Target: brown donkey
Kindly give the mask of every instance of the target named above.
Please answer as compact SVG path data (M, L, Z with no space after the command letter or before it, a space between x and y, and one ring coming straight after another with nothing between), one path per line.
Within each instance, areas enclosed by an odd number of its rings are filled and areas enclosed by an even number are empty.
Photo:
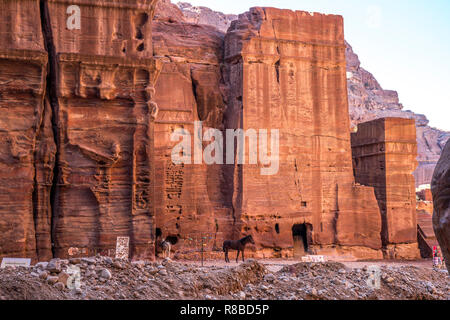
M255 243L252 236L250 235L238 240L227 240L223 242L223 250L225 254L225 260L228 264L230 262L228 256L228 252L230 249L239 251L237 253L236 262L238 262L239 253L242 252L242 261L246 261L244 259L244 251L246 244L250 243L255 244Z

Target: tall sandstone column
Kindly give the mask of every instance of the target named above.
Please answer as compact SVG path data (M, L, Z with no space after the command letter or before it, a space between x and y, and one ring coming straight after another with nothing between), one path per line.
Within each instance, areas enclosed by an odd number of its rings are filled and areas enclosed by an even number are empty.
M283 254L295 253L295 237L303 233L304 249L329 254L351 254L357 257L381 258L381 221L373 188L355 185L352 167L346 80L345 49L342 17L338 16L270 8L253 8L231 24L225 39L225 54L226 72L224 77L229 86L228 107L225 117L227 128L280 130L280 167L277 174L270 176L261 176L260 165L235 165L232 183L234 214L236 222L236 233L252 234L257 244L257 250L264 256L274 255L274 248Z
M80 28L68 28L67 20L77 14L67 9L75 2L63 0L47 0L44 4L46 42L50 58L50 69L53 76L50 91L55 123L58 133L56 138L58 150L57 171L53 208L53 234L55 255L59 257L69 256L71 251L89 255L97 253L112 254L118 236L130 236L130 255L134 258L152 258L154 254L154 218L153 187L154 179L153 156L153 117L157 112L157 105L153 102L155 82L159 72L159 64L153 59L152 36L152 21L156 0L101 1L85 0L75 1L79 9Z
M413 173L417 166L417 149L415 121L411 119L391 118L385 118L363 123L358 125L358 131L352 134L352 143L356 181L362 184L374 187L379 206L382 219L382 240L386 259L413 259L420 258L417 241L417 228L415 182Z
M229 238L232 223L230 207L226 204L221 173L222 166L218 164L207 165L202 159L200 164L194 164L194 136L202 135L210 128L223 130L223 112L226 106L222 95L221 68L223 61L223 34L213 27L165 20L161 16L153 22L154 55L163 63L162 70L157 82L155 100L159 107L158 117L155 121L155 219L156 227L161 233L161 238L171 237L176 258L199 258L202 238L207 249L204 255L208 258L224 254L221 248L223 240ZM190 135L191 151L191 163L175 164L172 160L172 150L180 141L171 141L171 135L177 130L183 130ZM195 122L199 128L199 121L202 121L202 132L195 132ZM196 150L201 153L208 142Z
M50 191L52 182L55 148L51 126L51 110L48 103L43 101L46 89L47 60L39 13L39 1L35 0L7 1L1 0L0 6L0 121L0 257L24 257L45 259L51 257L50 222L51 217L50 204Z

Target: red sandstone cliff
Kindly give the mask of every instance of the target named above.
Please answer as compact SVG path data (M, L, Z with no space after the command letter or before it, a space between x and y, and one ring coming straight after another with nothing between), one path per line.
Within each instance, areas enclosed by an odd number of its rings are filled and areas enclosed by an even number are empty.
M73 31L66 27L66 10L70 0L3 1L1 5L0 39L5 48L0 53L0 104L6 115L1 121L3 148L0 160L1 222L0 255L47 259L52 256L65 257L78 249L83 256L97 253L112 254L117 236L130 236L131 258L153 258L158 234L175 240L174 249L185 257L195 253L199 245L192 240L206 239L211 250L218 250L222 240L252 233L257 245L250 248L253 255L263 257L302 255L306 251L330 254L348 254L363 258L382 258L382 218L374 187L355 184L348 112L345 46L342 17L268 8L253 8L233 22L226 35L211 26L188 23L177 8L166 1L159 4L156 19L152 22L156 0L94 2L89 0L80 1L82 29ZM169 136L177 129L192 131L195 120L204 121L203 134L209 127L220 130L257 128L280 129L280 171L272 176L261 176L261 165L174 165L170 157L174 143ZM387 239L383 244L412 242L410 222L397 225L395 221L388 231L404 233L400 238ZM404 192L398 200L410 203L414 194ZM402 180L407 191L410 174L405 168ZM396 179L382 187L390 190ZM412 146L406 156L415 153ZM381 181L387 173L380 172Z

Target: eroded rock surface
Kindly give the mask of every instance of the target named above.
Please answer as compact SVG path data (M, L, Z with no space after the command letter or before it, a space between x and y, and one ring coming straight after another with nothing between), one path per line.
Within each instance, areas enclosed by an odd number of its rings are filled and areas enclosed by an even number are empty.
M210 25L225 33L226 33L232 21L236 20L239 16L232 14L226 14L212 10L209 8L201 6L193 6L186 2L178 2L177 5L181 10L184 16L186 21L192 23L197 24Z
M124 4L114 1L110 3L88 3L80 5L82 29L75 31L65 28L67 7L71 1L46 1L44 26L51 57L52 69L56 76L50 91L55 120L58 127L58 166L54 195L53 237L55 254L59 257L69 256L69 248L75 247L97 252L108 252L115 249L117 236L130 236L131 257L152 257L154 253L154 234L153 185L154 181L153 152L153 114L157 107L153 100L155 92L154 86L159 70L159 64L153 58L152 33L152 20L155 1L129 1ZM98 17L108 17L99 24Z
M279 129L280 141L279 171L276 175L261 176L261 165L234 166L233 201L234 215L242 231L252 234L261 250L277 246L284 250L294 245L294 252L315 248L319 252L333 252L332 247L346 246L357 255L377 257L381 248L381 219L372 188L355 185L352 167L349 124L346 94L345 48L342 17L268 8L253 8L232 23L225 40L226 81L229 85L228 106L226 113L226 127L248 129L256 128ZM359 251L363 247L370 249Z
M47 57L42 33L40 16L30 12L39 12L39 1L0 1L0 41L2 45L0 51L0 109L2 114L0 120L0 231L1 235L0 248L0 255L36 257L36 242L42 256L47 258L51 257L50 226L51 215L49 198L55 158L55 145L50 121L52 112L47 101L44 97L46 91Z
M358 125L358 131L352 134L352 146L356 181L361 184L374 187L379 206L382 219L382 228L381 235L386 258L395 259L415 259L420 257L417 242L416 196L413 173L417 164L416 158L417 154L416 131L414 120L398 118L387 118L379 119Z
M171 134L178 129L183 129L193 137L194 134L204 134L208 128L223 129L223 113L226 108L222 93L222 82L221 65L223 61L223 34L211 26L205 26L187 23L171 22L157 18L153 24L154 56L164 64L157 83L155 100L159 107L159 113L155 123L155 205L156 227L161 233L161 238L171 237L177 239L174 248L178 257L192 257L197 254L201 238L206 237L205 242L217 249L229 235L228 231L232 222L231 209L224 206L222 184L221 165L194 164L193 159L191 164L173 164L171 156L172 150L179 141L171 141ZM195 132L194 121L203 121L202 128Z
M118 235L130 237L130 258L153 259L158 238L170 238L178 258L191 258L200 256L200 245L206 244L206 258L221 254L222 241L252 234L257 244L246 251L247 256L266 257L300 256L309 253L347 255L351 258L382 258L382 218L373 187L356 184L353 173L346 87L346 48L341 17L269 8L253 8L233 22L226 35L211 26L189 23L169 1L160 2L156 19L152 22L157 1L80 1L81 30L67 28L67 8L72 2L60 0L28 1L1 1L3 25L0 40L7 45L0 55L0 105L7 115L0 120L3 140L0 165L1 193L1 255L40 258L85 256L97 253L113 256ZM202 135L209 129L269 129L280 129L279 169L270 176L261 175L262 164L214 164L174 164L171 158L172 149L178 141L171 141L171 134L181 128L193 136ZM202 128L195 132L197 119L202 121ZM27 23L15 23L23 16Z
M441 248L448 270L450 271L450 142L448 142L437 165L433 175L432 186L433 199L434 203L433 224L435 234Z

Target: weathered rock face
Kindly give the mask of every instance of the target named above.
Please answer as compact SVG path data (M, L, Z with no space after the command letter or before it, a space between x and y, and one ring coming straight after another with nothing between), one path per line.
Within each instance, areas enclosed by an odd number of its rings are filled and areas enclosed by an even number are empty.
M156 1L137 1L97 3L86 1L80 4L81 30L67 28L67 11L71 1L0 1L1 34L0 41L5 49L0 52L0 105L4 113L1 121L2 139L0 182L2 205L0 254L46 259L56 256L67 257L69 248L76 247L86 254L115 248L116 236L131 236L132 257L152 257L154 253L153 176L153 122L151 114L157 106L152 101L155 81L159 71L158 64L153 58L151 21Z
M153 59L151 23L155 1L142 1L87 3L80 5L81 17L81 30L70 30L66 28L66 11L71 1L50 1L45 4L45 30L55 78L51 86L52 104L58 128L58 148L57 173L53 207L54 213L53 224L54 252L59 257L67 256L69 248L74 247L103 252L115 249L117 236L130 236L131 253L133 257L152 257L154 253L153 244L154 240L153 187L154 180L153 153L153 125L152 112L156 112L156 105L152 101L155 92L154 84L159 71L157 62ZM97 23L99 17L105 17L101 24Z
M442 253L446 262L447 268L450 272L450 142L448 142L444 149L444 150L434 172L432 183L432 190L434 203L433 224L435 234L441 248Z
M28 256L41 259L70 256L74 252L84 255L114 253L117 236L130 236L131 258L153 258L158 236L171 239L180 257L189 257L198 250L200 241L206 242L210 252L219 254L222 241L252 234L256 242L250 253L262 257L302 255L307 251L328 254L346 254L362 258L382 258L382 217L373 187L354 184L348 113L345 46L341 17L267 8L253 8L233 22L226 36L215 28L186 22L179 10L168 1L160 2L156 20L151 23L157 1L79 1L81 29L67 28L67 8L73 3L63 0L5 2L1 0L1 42L7 50L0 51L0 105L6 116L0 120L3 143L0 161L1 232L0 255ZM248 164L250 152L245 148L246 164L211 165L195 163L195 149L209 146L209 140L197 147L194 138L204 134L214 128L225 134L226 129L267 129L269 141L275 128L279 130L279 168L271 175L262 175L263 164ZM191 134L192 163L174 164L170 155L181 137L173 141L172 134L180 129ZM410 201L403 191L398 201ZM401 179L402 190L410 185ZM25 23L16 23L15 19L26 19ZM224 150L232 143L226 140ZM194 124L202 120L202 128Z
M200 6L193 6L186 2L178 2L177 5L181 10L185 20L187 22L195 24L208 25L212 26L216 28L222 32L226 33L232 21L236 20L239 16L232 14L224 14L220 12L214 11L206 7Z
M170 0L159 0L156 5L155 14L154 19L158 21L177 22L186 22L186 20L182 12L177 5L173 4L172 4Z
M374 187L379 206L382 219L382 230L381 235L387 258L418 258L416 208L416 199L413 173L417 164L416 160L417 152L415 125L414 120L397 118L386 118L360 124L357 133L352 133L352 145L356 182Z
M359 247L369 247L375 252L381 248L381 219L372 188L355 185L352 168L349 122L347 110L345 56L342 17L268 8L253 8L247 13L239 16L237 21L232 22L225 41L226 80L230 87L226 117L226 127L248 129L279 129L280 141L279 172L271 176L260 176L261 165L234 166L233 205L234 215L242 232L252 234L260 249L278 247L283 249L295 246L296 236L311 237L311 242L304 247L315 245L319 251L333 245L353 247L356 255Z
M36 257L36 241L40 249L40 254L45 257L51 257L49 229L50 214L49 197L53 170L55 149L50 120L52 112L44 98L46 86L47 64L47 55L42 34L40 17L34 13L39 12L39 1L0 1L0 42L3 46L0 50L0 107L2 114L0 121L0 218L0 228L1 232L0 251L1 255Z
M198 247L198 241L205 236L206 242L216 248L220 246L230 227L231 209L225 207L222 194L221 169L219 165L193 164L173 164L171 154L174 146L179 143L178 138L171 142L171 134L178 129L183 129L192 136L196 133L193 121L203 121L203 128L198 130L201 135L209 128L221 129L225 105L221 91L221 75L220 66L223 60L223 35L212 27L184 23L168 22L156 19L153 24L154 54L164 64L157 83L155 100L160 108L155 124L155 205L156 227L161 233L162 238L177 238L174 248L178 256L189 257Z

